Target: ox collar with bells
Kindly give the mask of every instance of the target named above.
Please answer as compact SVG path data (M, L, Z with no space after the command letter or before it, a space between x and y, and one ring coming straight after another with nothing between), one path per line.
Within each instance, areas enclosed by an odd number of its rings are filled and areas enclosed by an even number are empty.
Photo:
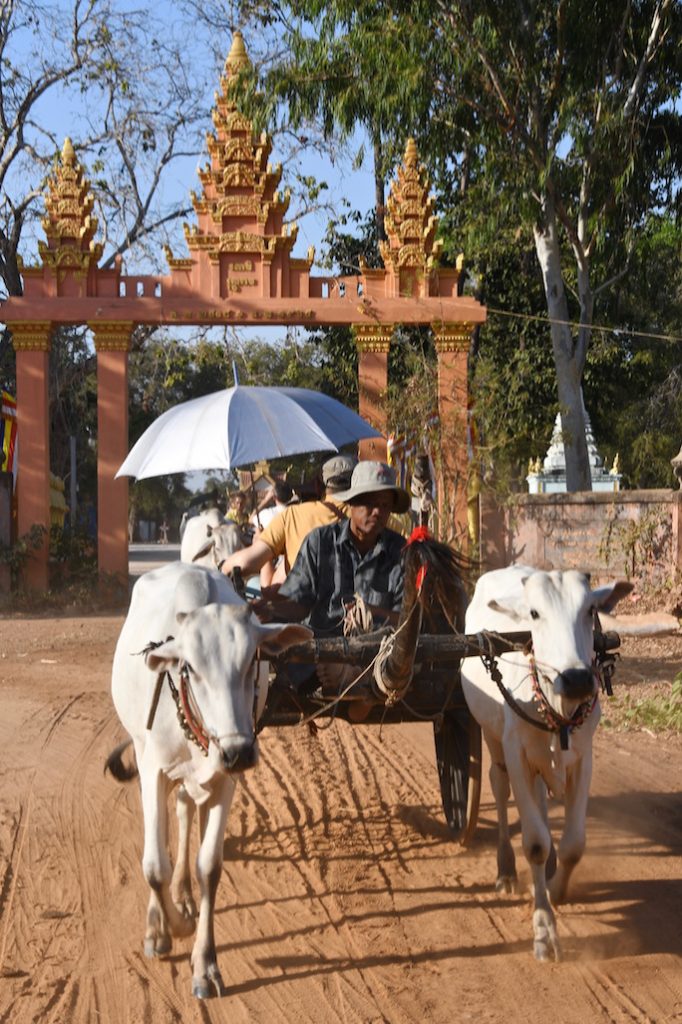
M580 704L569 719L556 712L547 699L540 684L536 662L531 652L527 650L530 665L533 690L533 700L541 717L535 718L525 712L505 686L491 649L480 655L486 668L498 687L505 701L514 712L527 723L543 731L559 734L561 750L569 750L570 733L583 724L595 707L597 700L597 694L590 700ZM478 634L478 640L482 649L485 645L483 634Z
M569 750L569 734L580 727L592 712L599 696L596 691L592 698L579 704L571 717L567 718L555 710L549 702L540 684L538 669L533 655L529 653L529 659L533 692L533 700L548 731L559 732L561 750ZM539 726L538 721L533 721Z

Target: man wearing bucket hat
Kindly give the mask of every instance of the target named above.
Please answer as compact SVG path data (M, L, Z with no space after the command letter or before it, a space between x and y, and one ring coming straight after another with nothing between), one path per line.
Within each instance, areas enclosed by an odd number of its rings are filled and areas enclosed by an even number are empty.
M269 612L280 617L302 618L320 635L333 636L348 632L348 612L360 599L371 612L375 621L395 621L402 602L403 582L401 555L405 542L403 536L386 527L391 514L405 512L411 503L407 491L397 485L393 470L385 463L361 460L353 471L350 486L347 490L336 494L336 500L345 502L348 508L348 518L314 530L304 540L293 568L278 592L270 602L256 602L256 612Z
M226 574L237 566L245 578L258 573L264 565L280 556L284 556L284 571L288 572L295 560L304 539L313 529L345 518L344 508L338 497L338 492L347 489L351 481L351 475L357 463L355 456L340 454L327 460L322 467L321 474L326 497L319 501L305 502L289 506L270 522L249 547L236 552L223 562L221 569Z

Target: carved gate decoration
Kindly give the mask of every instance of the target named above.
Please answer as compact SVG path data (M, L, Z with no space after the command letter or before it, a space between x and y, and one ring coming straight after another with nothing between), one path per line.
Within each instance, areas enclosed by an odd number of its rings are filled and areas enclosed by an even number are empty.
M456 526L466 528L466 452L467 358L472 330L485 319L485 310L475 299L457 296L458 270L439 268L432 202L414 141L410 139L387 202L386 228L388 239L381 247L383 269L361 268L359 275L341 278L311 275L313 249L304 259L292 257L298 227L284 223L290 196L278 190L282 168L268 163L272 145L266 134L255 136L252 124L230 100L230 81L249 60L240 34L235 32L212 114L215 131L206 137L211 162L199 172L202 192L191 196L198 224L184 227L189 256L184 259L165 249L170 273L164 277L123 275L119 258L112 269L99 269L102 247L95 239L97 228L88 182L67 138L47 190L43 226L47 240L39 245L40 263L22 267L24 294L6 301L2 316L12 333L17 359L17 403L21 466L18 479L18 529L21 536L35 523L49 526L48 360L53 329L64 324L87 324L93 334L97 360L98 412L98 555L100 572L128 575L128 481L113 478L128 451L128 355L131 333L136 324L195 325L352 325L359 355L359 412L385 433L384 399L390 338L396 324L430 324L438 353L439 413L443 435L445 476ZM49 581L46 544L29 565L27 585L43 589ZM386 458L386 445L372 441L361 444L361 457Z

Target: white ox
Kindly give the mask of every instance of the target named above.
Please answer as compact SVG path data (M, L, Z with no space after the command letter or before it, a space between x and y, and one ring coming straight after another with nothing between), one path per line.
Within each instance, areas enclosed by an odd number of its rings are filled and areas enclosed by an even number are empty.
M210 508L187 520L182 535L180 555L181 561L205 566L209 568L217 568L229 556L244 546L240 529L236 523L226 519L218 509Z
M498 657L497 666L509 703L480 659L467 658L462 664L462 685L469 709L481 726L491 758L490 779L498 816L497 890L511 892L516 886L515 858L510 842L507 809L511 786L521 821L523 851L530 865L534 890L533 934L536 959L561 958L553 907L564 900L570 875L584 852L586 814L592 766L592 739L599 720L598 681L594 663L593 631L597 610L609 611L633 586L623 581L590 590L589 577L576 571L541 572L520 565L485 573L479 580L466 616L466 634L531 630L532 654L518 651ZM565 803L565 822L556 860L548 825L547 791Z
M200 809L200 844L195 865L201 895L197 931L191 957L194 995L206 999L212 986L221 995L224 986L217 966L213 927L214 904L221 868L225 825L239 773L254 765L258 756L254 722L265 701L266 688L258 695L256 691L257 652L269 657L312 635L304 625L261 624L222 574L176 561L142 576L134 587L131 605L115 649L112 677L112 697L121 722L133 740L140 780L144 821L143 873L151 889L144 945L147 956L169 953L173 936L187 936L194 930L196 911L191 889L189 862L190 829L195 803ZM167 799L172 787L180 782L177 807L179 830L178 856L173 872L168 851ZM120 757L128 741L111 754L106 765L118 779L132 778L137 772L124 766ZM150 644L164 641L145 652ZM155 713L150 714L158 694Z

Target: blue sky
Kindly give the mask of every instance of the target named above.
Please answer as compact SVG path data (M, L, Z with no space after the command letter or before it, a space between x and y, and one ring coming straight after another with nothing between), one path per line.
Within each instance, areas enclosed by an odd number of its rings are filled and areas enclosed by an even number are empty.
M338 214L344 210L344 198L353 208L365 213L373 204L374 187L371 164L366 158L361 167L355 168L353 161L364 140L359 133L344 149L345 155L337 153L335 162L322 156L312 146L304 151L295 164L287 165L287 155L274 137L271 163L284 163L280 189L290 188L292 196L288 217L292 219L296 214L298 206L296 170L326 182L329 187L325 195ZM80 94L74 89L52 89L45 94L36 109L38 123L49 126L60 146L67 134L77 140L81 128L87 119L96 125L95 92ZM196 65L205 79L206 128L211 129L209 114L213 103L213 95L231 43L229 33L218 42L202 38L197 26L197 36L187 50L187 63ZM209 161L205 145L197 158L183 158L174 162L164 174L163 194L166 201L188 199L190 190L200 191L197 169ZM311 244L316 248L316 262L320 254L329 214L323 210L297 219L299 232L293 255L303 257ZM124 255L124 265L127 273L144 272L145 268L134 255ZM174 8L161 1L154 16L169 19ZM178 224L177 241L173 246L176 255L183 255L184 241ZM93 159L86 155L82 160L87 174L91 180L97 176L89 164ZM35 249L35 238L28 241L26 256L30 258ZM26 42L28 60L36 60L35 52L29 51L32 44L30 37ZM222 54L218 68L213 51L217 49ZM126 2L120 2L115 5L120 10L125 8ZM247 49L251 49L247 30L245 37ZM144 179L144 168L138 167L138 174ZM254 51L261 41L253 40ZM71 4L58 5L63 10ZM177 27L177 17L171 21Z
M358 134L332 162L312 147L301 154L297 165L289 166L275 136L270 162L284 164L280 190L288 188L293 192L288 217L295 217L298 205L296 171L327 182L326 200L339 215L346 209L345 201L365 214L373 206L374 188L371 164L366 159L361 167L354 167L354 158L364 141ZM96 92L81 94L75 89L61 88L47 91L35 111L37 124L46 126L61 147L65 136L71 136L76 142L86 119L92 124L97 122ZM198 32L187 47L187 62L197 62L206 83L206 128L210 129L210 111L222 68L231 43L229 34L216 45L215 38L207 40ZM209 161L205 145L198 157L184 158L175 162L165 175L164 198L185 201L191 190L200 191L197 169ZM318 264L330 211L322 210L297 219L298 234L293 257L304 257L310 245L315 246L316 260L311 272L326 273ZM44 236L38 224L35 231L24 235L23 256L30 264L37 257L37 239ZM284 336L284 328L243 329L245 336L255 335L275 343ZM124 273L150 272L135 252L124 256ZM37 62L40 58L33 35L28 33L21 47L26 50L26 60ZM149 19L162 20L170 16L171 6L162 0ZM187 254L179 224L172 247L176 256ZM98 176L89 154L81 157L87 177L92 181ZM70 2L59 0L55 8L63 14L70 6ZM47 56L55 41L42 35ZM220 50L219 67L210 45ZM126 0L115 4L119 12L126 8ZM161 273L166 273L165 260L160 260ZM247 49L252 49L247 31L245 37ZM24 181L18 180L18 190L24 188ZM139 173L144 177L144 170L140 166ZM101 227L97 238L102 238Z

